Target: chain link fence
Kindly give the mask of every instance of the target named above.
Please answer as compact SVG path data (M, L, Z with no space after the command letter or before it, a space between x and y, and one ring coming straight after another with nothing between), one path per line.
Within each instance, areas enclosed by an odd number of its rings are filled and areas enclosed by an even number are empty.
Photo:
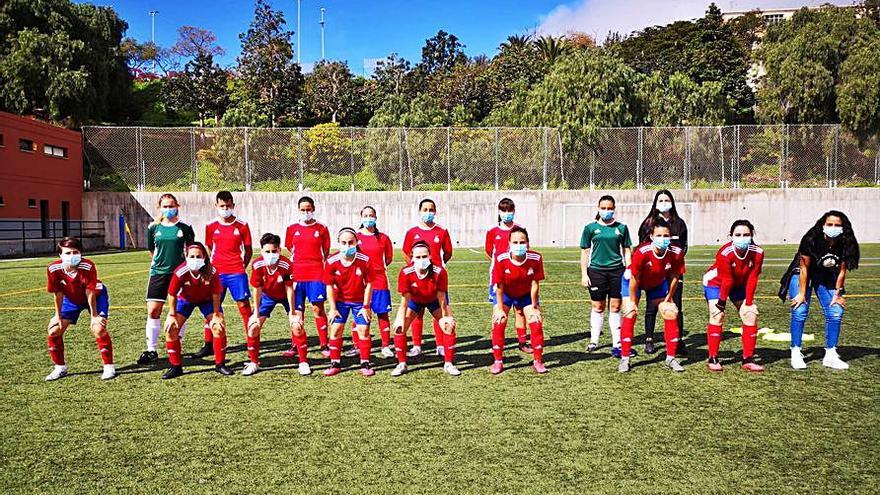
M226 128L84 127L83 136L91 190L180 191L184 190L319 191L463 190L699 188L848 187L880 186L880 141L876 138L860 142L837 125L745 125L741 126L604 128L598 130L596 141L564 146L561 134L554 128L484 128L450 127L416 128L349 128L325 126L310 128Z

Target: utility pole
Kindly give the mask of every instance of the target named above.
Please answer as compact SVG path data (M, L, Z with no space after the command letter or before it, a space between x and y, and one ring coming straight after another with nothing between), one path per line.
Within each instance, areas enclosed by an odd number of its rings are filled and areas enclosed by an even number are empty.
M323 6L320 10L320 15L321 37L321 60L324 61L325 59L325 33L324 29L325 21L324 17L326 10Z
M149 14L151 18L151 42L153 45L153 47L156 51L153 58L153 72L155 75L156 69L156 59L158 55L158 50L155 43L155 18L160 12L156 10L150 10Z
M301 43L300 39L301 25L301 0L297 0L297 30L296 34L297 38L297 64L301 66Z

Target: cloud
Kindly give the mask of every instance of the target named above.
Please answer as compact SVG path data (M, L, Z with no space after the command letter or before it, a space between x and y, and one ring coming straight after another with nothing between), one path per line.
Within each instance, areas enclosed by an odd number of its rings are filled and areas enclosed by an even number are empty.
M664 25L679 20L690 20L703 16L710 2L706 0L581 0L566 4L561 4L545 15L539 17L538 35L560 35L573 31L585 32L601 43L610 31L625 34L655 25ZM777 8L798 8L805 5L819 5L829 0L721 0L715 3L724 11L735 11Z

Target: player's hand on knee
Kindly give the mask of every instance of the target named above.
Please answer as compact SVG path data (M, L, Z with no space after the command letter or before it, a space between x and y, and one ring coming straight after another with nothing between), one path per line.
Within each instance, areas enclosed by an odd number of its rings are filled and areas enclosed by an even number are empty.
M248 321L248 325L247 325L249 330L254 330L259 329L261 325L260 320L260 319L257 313L253 313L255 314L252 314Z
M663 301L658 305L658 309L660 313L664 320L669 320L676 319L678 315L678 309L674 302Z
M292 329L301 329L303 326L303 320L301 316L295 312L291 312L289 315L289 323Z
M61 330L61 320L58 315L54 315L49 321L47 328L49 334L53 334Z
M211 330L216 334L221 334L225 332L225 319L222 313L215 313L211 319L210 324Z
M747 315L749 315L756 318L759 314L759 312L756 304L748 305L743 304L740 308L739 313L742 318L747 318Z
M179 324L177 319L173 315L168 315L164 324L164 328L166 335L170 333L170 331L175 331L179 330Z
M493 313L492 320L494 324L499 324L506 320L507 314L501 309L497 307L493 307Z
M94 332L99 333L103 333L106 329L107 324L107 320L105 317L98 315L91 317L90 322L90 326Z
M543 321L543 316L542 312L538 309L534 309L531 314L530 314L528 319L530 324L531 323L542 323Z
M455 319L452 315L440 318L439 323L441 328L445 333L449 334L454 332L457 324Z
M621 312L623 318L635 318L638 314L638 306L636 302L628 297L623 299L622 304L622 308Z

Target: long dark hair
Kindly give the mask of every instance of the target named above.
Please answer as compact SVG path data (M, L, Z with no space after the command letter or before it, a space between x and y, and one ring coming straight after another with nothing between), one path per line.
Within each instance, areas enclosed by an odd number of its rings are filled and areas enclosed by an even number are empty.
M860 256L860 250L859 245L854 233L851 222L843 212L836 210L830 210L823 214L807 232L804 236L809 247L810 253L800 253L803 255L810 255L817 259L827 250L827 242L823 231L823 227L826 221L829 216L835 216L841 219L843 228L842 234L837 238L833 240L840 245L841 255L841 261L846 264L847 269L853 270L858 268Z
M666 189L663 189L656 192L652 204L650 212L646 217L643 223L646 222L653 222L657 218L662 216L656 206L660 195L665 195L669 197L672 205L670 212L669 210L670 217L668 223L673 224L680 218L678 214L674 197L670 191ZM649 223L648 223L649 227L654 227Z
M204 258L205 262L204 266L200 270L200 275L205 277L206 279L210 279L212 272L212 266L209 253L205 245L200 242L196 241L186 245L184 258L186 259L186 254L190 249L195 248L200 249Z
M377 213L375 208L369 205L367 205L362 208L359 215L363 215L364 210L368 209L372 211L375 217L376 215L377 217ZM380 234L380 232L377 223L374 227L376 237L378 238ZM364 225L362 221L358 228L358 230L364 228Z

